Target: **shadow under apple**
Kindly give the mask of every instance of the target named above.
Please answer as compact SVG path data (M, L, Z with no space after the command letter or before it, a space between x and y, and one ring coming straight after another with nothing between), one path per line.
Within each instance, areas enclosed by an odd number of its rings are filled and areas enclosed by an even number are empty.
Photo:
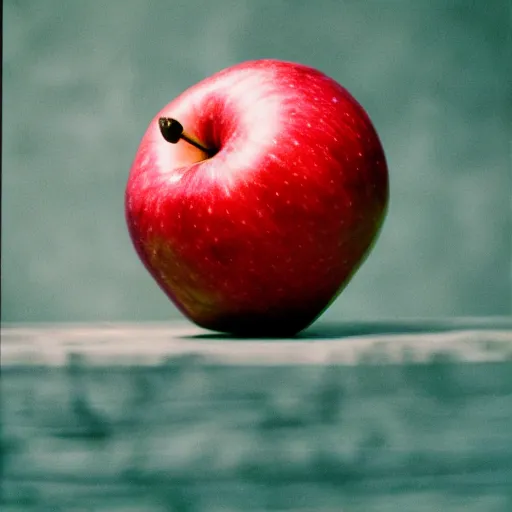
M450 332L464 330L479 330L512 329L512 318L458 318L452 319L399 320L366 321L346 322L317 322L292 337L276 337L252 335L242 336L215 332L183 337L190 339L221 340L239 340L258 339L271 341L276 339L283 340L307 340L334 339L364 336L372 336L396 334L420 334Z

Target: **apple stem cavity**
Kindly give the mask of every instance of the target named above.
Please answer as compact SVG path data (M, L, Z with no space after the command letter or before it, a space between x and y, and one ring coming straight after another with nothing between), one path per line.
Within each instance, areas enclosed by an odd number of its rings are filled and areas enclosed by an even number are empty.
M160 131L164 139L169 143L176 144L181 139L206 153L209 157L213 156L216 152L215 150L207 147L195 137L185 132L183 127L180 122L175 119L166 117L161 117L159 120L159 125Z

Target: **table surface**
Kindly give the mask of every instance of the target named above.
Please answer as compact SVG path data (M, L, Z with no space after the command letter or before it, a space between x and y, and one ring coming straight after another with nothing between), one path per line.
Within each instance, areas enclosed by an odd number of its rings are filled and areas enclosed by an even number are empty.
M376 364L427 363L434 358L462 362L486 362L512 360L512 317L491 317L487 318L469 318L359 322L317 323L294 338L282 339L242 339L201 329L185 321L162 323L36 324L2 325L2 366L19 365L65 365L71 354L81 355L88 364L109 365L157 365L171 357L194 355L216 363L238 365L263 365L340 364L345 365Z
M186 322L143 324L2 325L2 398L0 445L2 451L0 503L3 512L59 511L160 512L176 511L211 512L230 511L407 512L509 512L512 508L512 322L510 318L319 323L292 339L266 340L233 338L201 330Z

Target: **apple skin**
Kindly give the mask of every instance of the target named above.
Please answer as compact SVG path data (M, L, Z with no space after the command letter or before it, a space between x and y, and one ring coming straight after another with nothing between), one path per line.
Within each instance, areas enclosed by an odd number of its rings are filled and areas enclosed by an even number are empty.
M125 193L125 210L128 229L139 257L158 284L184 315L202 328L243 336L292 336L308 326L325 310L344 288L366 257L380 230L388 205L388 172L384 152L375 129L361 105L338 83L315 69L295 63L266 59L241 63L219 72L190 88L163 108L151 122L141 142L132 165ZM171 117L180 121L186 131L217 152L210 158L202 151L181 140L175 145L165 141L159 129L159 117Z

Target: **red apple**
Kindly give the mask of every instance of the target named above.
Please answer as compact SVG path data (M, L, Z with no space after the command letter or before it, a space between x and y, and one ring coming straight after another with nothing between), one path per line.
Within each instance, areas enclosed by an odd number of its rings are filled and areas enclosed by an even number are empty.
M299 64L274 60L257 60L230 67L196 84L164 107L150 123L132 165L126 191L126 220L136 251L157 283L184 315L203 328L240 335L279 336L295 334L313 322L339 294L366 257L383 223L388 204L388 174L384 152L374 127L361 105L339 84L321 72Z

